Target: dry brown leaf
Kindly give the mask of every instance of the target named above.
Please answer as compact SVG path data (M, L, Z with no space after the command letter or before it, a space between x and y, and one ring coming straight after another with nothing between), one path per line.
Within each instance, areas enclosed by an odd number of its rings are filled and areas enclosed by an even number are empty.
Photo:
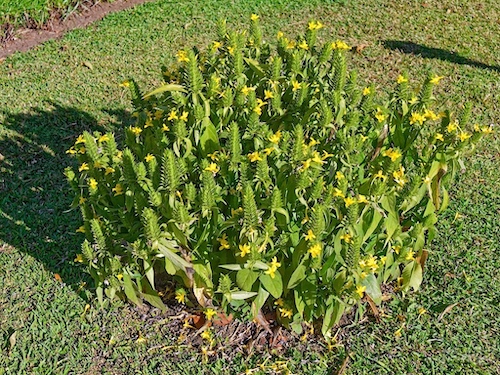
M438 321L440 321L443 317L444 315L448 313L457 305L458 305L458 301L457 303L455 303L446 307L443 311L438 317Z

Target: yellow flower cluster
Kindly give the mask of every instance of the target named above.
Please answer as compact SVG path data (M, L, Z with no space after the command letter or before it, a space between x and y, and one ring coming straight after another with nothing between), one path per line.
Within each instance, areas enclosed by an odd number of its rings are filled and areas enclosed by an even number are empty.
M332 42L331 46L333 49L344 50L350 50L351 48L345 42L338 40L333 42Z
M322 247L321 243L316 243L308 249L308 252L311 254L312 258L316 258L320 256L322 251Z
M324 27L324 25L319 21L310 21L308 25L308 29L312 31L318 30Z
M394 162L395 161L401 157L402 155L399 150L390 148L383 152L383 156L388 157Z
M275 278L275 275L277 270L281 265L282 264L277 261L277 257L273 257L268 269L264 273L270 275L271 278Z

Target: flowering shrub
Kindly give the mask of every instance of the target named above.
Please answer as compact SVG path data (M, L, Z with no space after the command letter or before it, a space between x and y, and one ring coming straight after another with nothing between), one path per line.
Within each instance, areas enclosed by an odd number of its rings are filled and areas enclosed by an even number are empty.
M75 204L81 209L85 239L78 260L86 264L96 283L98 299L124 297L139 305L143 299L163 309L157 286L157 275L167 273L177 281L176 299L183 304L189 299L212 311L215 305L226 311L250 306L255 318L263 308L276 310L279 321L300 331L301 322L321 321L325 336L347 308L365 299L381 303L380 285L394 280L402 292L420 287L427 245L435 235L437 216L448 204L447 188L465 150L469 150L491 128L478 126L468 130L469 106L457 119L448 111L434 112L432 90L442 77L430 76L415 96L405 75L399 77L393 94L386 103L377 101L374 86L358 90L355 73L346 71L346 43L338 41L317 45L317 32L324 25L312 20L305 34L292 40L278 33L276 46L264 42L257 16L253 15L249 32L227 31L225 22L218 23L218 39L203 53L195 49L177 52L178 65L163 73L166 84L144 96L132 79L124 83L132 92L136 123L125 130L125 147L120 150L112 133L83 133L68 152L76 155L81 163L77 172L67 168L67 177L77 193Z

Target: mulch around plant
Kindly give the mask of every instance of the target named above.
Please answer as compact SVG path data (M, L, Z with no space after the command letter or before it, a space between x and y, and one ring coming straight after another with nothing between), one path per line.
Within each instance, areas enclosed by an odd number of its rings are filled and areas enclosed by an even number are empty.
M89 0L80 9L64 19L57 10L53 11L50 18L45 24L40 26L28 23L26 27L15 29L12 25L7 23L0 26L0 36L2 36L2 40L0 40L0 59L4 59L16 52L22 52L27 51L49 40L61 38L67 31L86 27L92 23L101 19L109 13L115 12L127 9L143 3L154 1L155 0L117 0L110 3L101 3L95 0Z

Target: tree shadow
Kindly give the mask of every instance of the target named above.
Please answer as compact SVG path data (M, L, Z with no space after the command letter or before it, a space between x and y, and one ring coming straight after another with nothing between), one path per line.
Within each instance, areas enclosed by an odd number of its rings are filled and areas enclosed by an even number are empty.
M427 47L427 46L407 41L386 40L382 42L385 48L399 51L408 54L416 55L424 58L437 59L463 65L468 65L474 67L500 72L500 66L490 65L464 57L454 52L438 48Z
M48 109L34 108L24 113L3 113L5 121L0 126L0 243L8 244L40 261L51 272L60 276L62 281L76 289L84 282L91 285L92 281L83 268L73 262L83 240L82 235L74 232L81 224L79 209L69 210L74 196L63 173L66 166L76 165L76 160L65 153L72 146L77 136L84 131L105 130L92 115L77 109L49 102ZM131 116L125 110L112 110L107 112L117 123L126 124L131 123Z

